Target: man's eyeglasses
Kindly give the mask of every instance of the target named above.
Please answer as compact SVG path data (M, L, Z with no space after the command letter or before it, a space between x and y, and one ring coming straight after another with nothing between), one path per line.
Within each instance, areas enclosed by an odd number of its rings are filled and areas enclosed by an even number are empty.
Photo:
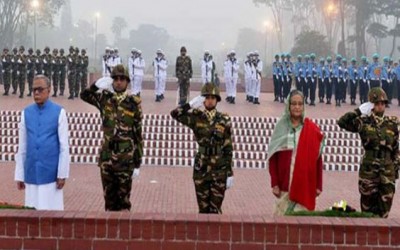
M34 94L36 92L42 93L45 89L48 89L48 87L36 87L32 89Z

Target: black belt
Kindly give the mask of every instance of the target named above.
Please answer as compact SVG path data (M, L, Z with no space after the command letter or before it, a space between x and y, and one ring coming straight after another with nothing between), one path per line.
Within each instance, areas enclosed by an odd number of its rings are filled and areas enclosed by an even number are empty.
M198 150L201 154L210 156L213 155L217 155L221 154L222 151L220 146L210 147L199 146L199 149Z
M365 157L370 158L382 159L391 160L392 158L392 153L390 151L384 150L377 151L375 150L371 151L367 150L366 152L365 150Z

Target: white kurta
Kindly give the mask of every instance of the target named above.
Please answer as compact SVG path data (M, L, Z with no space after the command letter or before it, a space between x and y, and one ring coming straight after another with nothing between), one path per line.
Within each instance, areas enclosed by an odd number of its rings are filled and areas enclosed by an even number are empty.
M64 210L63 197L63 189L56 189L56 182L52 182L52 183L37 185L25 183L25 206L34 207L38 210ZM59 161L58 165L57 178L65 179L69 177L69 167L70 163L68 133L68 123L66 113L64 109L61 110L58 121L58 133L60 149ZM19 143L18 152L16 156L15 181L20 181L24 182L25 179L24 174L24 165L26 157L27 138L24 111L21 115L21 120L19 124Z

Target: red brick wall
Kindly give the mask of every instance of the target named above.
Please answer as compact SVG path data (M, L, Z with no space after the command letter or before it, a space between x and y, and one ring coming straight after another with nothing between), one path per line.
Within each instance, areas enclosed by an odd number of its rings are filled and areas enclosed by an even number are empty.
M186 214L156 214L87 212L53 212L2 210L0 214L0 249L77 249L81 250L90 249L108 250L131 249L161 249L165 250L172 249L184 250L189 249L221 250L230 249L235 250L262 249L307 250L376 249L400 249L400 219L349 219L327 218L286 217L274 218L267 216L190 215Z

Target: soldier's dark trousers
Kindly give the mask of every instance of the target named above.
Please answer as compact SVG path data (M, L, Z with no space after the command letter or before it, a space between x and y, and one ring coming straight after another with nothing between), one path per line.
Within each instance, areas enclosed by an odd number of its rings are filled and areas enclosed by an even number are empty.
M308 101L307 102L308 94L308 83L306 83L305 78L301 77L300 79L301 83L300 84L302 88L301 91L303 92L305 99L306 104Z
M60 75L60 94L63 95L65 88L66 75L65 72L62 71Z
M59 87L59 74L54 72L53 71L53 76L52 74L53 80L53 89L54 95L57 95Z
M336 105L339 106L342 99L342 95L341 97L342 92L341 87L342 83L341 79L335 78L334 79L335 96Z
M82 76L81 73L76 73L76 77L74 89L75 92L74 93L75 97L78 97L80 92L80 88Z
M18 87L18 76L16 72L13 72L12 75L12 86L13 92L11 93L16 94Z
M356 98L357 88L357 81L355 80L349 80L350 88L350 95L351 103L354 103Z
M82 73L81 81L80 85L81 93L85 88L86 90L87 84L87 73Z
M346 98L348 85L347 79L342 79L342 100L344 104L346 102Z
M396 80L395 80L397 88L397 94L398 104L400 107L400 80L398 79Z
M289 95L292 83L292 78L289 76L288 80L286 80L283 88L283 99L287 98L288 94Z
M274 93L274 99L275 97L274 101L278 101L279 97L279 83L278 83L279 81L277 76L275 74L273 77Z
M73 97L75 93L75 82L76 78L75 76L75 72L69 72L68 77L68 84L70 96Z
M3 80L5 93L4 94L8 95L11 83L10 84L11 78L11 74L9 73L3 73Z
M367 102L368 100L368 95L369 89L368 80L359 80L360 84L359 88L360 102L361 104Z
M102 185L103 187L103 193L105 201L105 211L113 211L130 210L131 208L130 196L132 184L132 177L133 170L119 171L114 171L109 168L100 168Z
M382 88L385 92L387 94L388 100L391 100L391 94L392 92L390 88L390 85L387 80L382 80Z
M370 80L370 88L379 87L380 87L380 81L378 80Z
M359 191L361 196L360 203L361 210L364 212L369 212L378 215L383 218L387 218L389 214L392 204L395 191L395 185L391 183L385 184L381 183L379 176L376 180L364 179L359 179Z
M50 70L44 70L44 75L48 77L51 83L52 79L52 75Z
M278 80L278 97L281 102L283 101L284 95L283 91L285 83L285 79L283 77L279 77Z
M19 77L18 82L20 93L20 97L23 97L24 92L25 88L26 75L24 74L20 74Z
M302 91L301 80L300 82L298 77L295 77L295 81L296 87L297 90Z
M317 82L317 78L315 77L310 77L309 80L309 93L311 104L315 104L316 92Z
M325 83L323 79L322 78L318 78L318 95L320 102L323 102L325 94Z
M189 79L179 79L179 104L182 105L188 102L189 90L189 88L190 84Z
M198 206L199 208L199 213L217 213L221 214L222 212L221 208L224 197L224 195L226 188L226 179L217 179L205 178L203 179L194 179L195 188Z
M30 72L32 73L29 73L27 77L28 83L28 90L30 94L32 93L32 89L34 76L34 72Z
M332 81L333 80L329 81L329 78L325 78L324 80L326 92L326 99L328 104L330 103L332 95Z

